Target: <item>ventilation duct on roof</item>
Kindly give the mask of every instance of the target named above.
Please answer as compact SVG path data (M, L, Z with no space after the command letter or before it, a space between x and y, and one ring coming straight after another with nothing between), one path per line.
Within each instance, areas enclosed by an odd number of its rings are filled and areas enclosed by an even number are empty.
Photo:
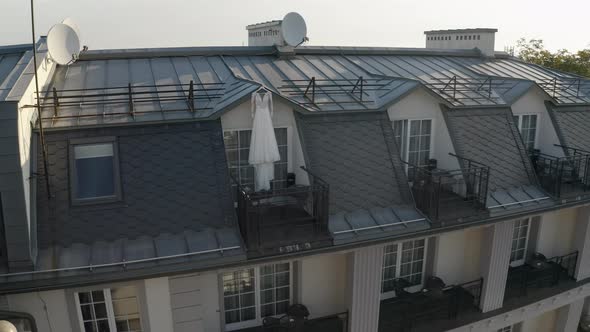
M484 56L494 57L495 33L499 30L495 29L477 28L475 29L440 30L425 31L426 39L426 48L441 49L469 49L478 48Z
M301 15L294 12L290 12L281 20L275 20L246 26L247 31L248 29L248 46L276 46L279 48L289 48L291 49L300 45L308 40L307 35L307 27L305 21Z

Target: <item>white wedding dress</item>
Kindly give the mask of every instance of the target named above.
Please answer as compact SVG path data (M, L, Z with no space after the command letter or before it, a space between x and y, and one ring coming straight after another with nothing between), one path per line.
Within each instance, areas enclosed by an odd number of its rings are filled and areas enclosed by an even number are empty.
M252 96L252 107L253 125L249 155L249 164L253 165L255 172L255 187L256 191L265 190L269 190L271 181L274 179L274 162L279 161L280 157L272 121L272 94L268 92L262 95L256 92Z

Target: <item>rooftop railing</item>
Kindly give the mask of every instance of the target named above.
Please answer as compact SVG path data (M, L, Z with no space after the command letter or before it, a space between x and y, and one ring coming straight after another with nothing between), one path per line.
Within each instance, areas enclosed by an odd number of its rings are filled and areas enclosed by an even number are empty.
M558 157L542 153L538 150L534 150L530 153L533 166L542 187L548 192L556 197L560 197L588 191L590 183L590 152L565 146L557 145L556 146L563 148L567 155L564 157Z
M438 169L434 165L422 166L409 165L408 175L413 195L416 203L416 207L429 217L432 221L454 219L473 215L485 209L486 205L489 176L489 167L471 160L451 154L462 161L466 167L453 170Z
M301 168L308 173L311 185L295 185L284 188L274 188L268 191L253 191L238 184L235 180L237 191L237 211L240 231L250 251L257 251L267 249L279 250L280 252L310 249L314 242L325 240L329 236L328 223L328 212L329 190L328 184L303 167Z

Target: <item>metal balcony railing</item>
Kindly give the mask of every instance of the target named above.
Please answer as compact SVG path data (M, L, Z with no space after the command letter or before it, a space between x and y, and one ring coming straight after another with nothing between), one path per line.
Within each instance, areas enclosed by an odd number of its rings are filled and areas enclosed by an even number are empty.
M542 153L538 150L533 150L530 155L533 166L542 187L553 196L560 197L587 191L590 183L590 152L565 146L555 145L564 149L568 155L564 157L558 157Z
M325 234L329 234L328 225L329 185L303 167L310 179L310 185L294 185L289 187L265 191L255 192L243 187L234 179L237 190L237 212L240 231L250 251L254 251L265 248L273 248L313 242Z
M535 254L536 257L527 260L523 265L515 267L510 267L506 286L507 290L507 297L515 297L527 295L530 289L553 287L564 281L575 280L575 273L577 265L578 251L567 254L546 259L543 255Z
M444 170L429 166L421 166L409 165L410 168L408 174L413 195L416 203L416 207L434 221L454 219L473 215L485 209L486 205L489 177L489 167L471 160L450 154L461 160L466 167L454 170Z
M420 291L410 293L403 291L396 291L396 297L391 299L383 300L381 304L380 321L380 325L386 329L407 331L411 331L414 327L418 327L422 324L437 320L456 320L460 314L471 313L480 311L480 301L482 292L483 278L460 284L446 286L438 290L426 288Z

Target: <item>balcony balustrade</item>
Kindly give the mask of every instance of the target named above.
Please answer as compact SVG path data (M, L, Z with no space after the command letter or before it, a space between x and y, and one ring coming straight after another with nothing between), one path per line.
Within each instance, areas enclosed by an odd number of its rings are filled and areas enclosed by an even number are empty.
M474 216L486 210L489 175L489 167L471 160L451 154L463 162L464 168L453 170L438 169L435 165L419 166L408 164L408 175L413 195L418 209L425 214L433 221L445 221Z
M294 185L283 188L274 188L268 191L261 191L257 192L240 185L234 180L237 192L237 212L240 231L250 254L279 253L293 252L331 244L331 236L328 229L328 214L329 188L328 184L302 167L308 173L311 185Z
M577 196L588 191L590 183L590 152L565 146L555 145L563 148L568 155L564 157L558 157L542 153L538 150L533 150L530 155L532 163L542 188L555 197L566 197Z

